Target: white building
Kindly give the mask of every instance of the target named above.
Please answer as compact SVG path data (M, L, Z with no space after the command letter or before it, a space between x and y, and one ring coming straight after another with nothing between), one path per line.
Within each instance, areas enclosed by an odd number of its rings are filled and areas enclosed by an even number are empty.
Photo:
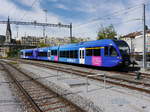
M131 33L127 35L123 36L123 38L122 39L126 41L130 47L132 54L133 52L136 53L137 52L138 53L142 53L143 51L144 46L143 48L144 44L143 46L144 41L143 43L143 37L142 32L134 32L132 33ZM146 51L149 52L150 52L150 33L149 29L146 33Z

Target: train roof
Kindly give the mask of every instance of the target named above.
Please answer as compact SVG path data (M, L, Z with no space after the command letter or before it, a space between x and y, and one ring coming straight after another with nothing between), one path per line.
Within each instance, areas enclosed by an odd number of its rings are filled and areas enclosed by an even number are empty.
M41 50L45 51L50 49L51 50L55 50L56 49L57 50L60 46L60 49L69 49L67 48L72 49L74 49L82 47L90 47L103 46L112 45L116 45L116 42L114 41L124 41L122 40L108 39L103 39L99 40L91 41L82 42L71 44L62 45L58 46L52 46L40 48L28 49L24 49L20 51L22 51L31 52L29 51L36 50Z
M85 46L83 47L95 46L99 45L104 46L109 45L113 45L114 43L113 39L103 39L101 40L89 41L72 44L69 44L60 46L60 48L67 48L78 47L82 47Z
M53 50L58 49L60 47L58 46L51 46L50 49Z
M20 52L24 51L29 52L34 50L32 49L23 49L19 51L22 51Z
M43 48L39 48L36 50L41 51L47 51L51 48L49 47L41 47Z

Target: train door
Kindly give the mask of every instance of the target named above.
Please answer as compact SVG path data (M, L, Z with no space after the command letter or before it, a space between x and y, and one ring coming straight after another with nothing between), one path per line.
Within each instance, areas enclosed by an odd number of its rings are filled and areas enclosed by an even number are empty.
M23 51L23 58L26 58L25 51Z
M85 62L85 48L79 48L79 62L80 64L84 64Z
M48 50L47 54L48 53L47 55L48 57L48 60L51 60L51 50Z

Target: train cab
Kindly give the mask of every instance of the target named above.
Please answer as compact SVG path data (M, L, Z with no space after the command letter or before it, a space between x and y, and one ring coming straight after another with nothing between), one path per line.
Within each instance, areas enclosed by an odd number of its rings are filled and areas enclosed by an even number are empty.
M103 67L114 67L122 65L122 64L127 65L129 64L129 46L124 41L120 40L104 39L103 40L91 41L87 42L79 43L79 64L83 64L87 65Z
M116 43L116 49L117 47L120 55L119 59L120 58L122 61L120 63L125 66L128 66L130 63L130 50L129 46L125 41L121 40L114 40L115 45Z

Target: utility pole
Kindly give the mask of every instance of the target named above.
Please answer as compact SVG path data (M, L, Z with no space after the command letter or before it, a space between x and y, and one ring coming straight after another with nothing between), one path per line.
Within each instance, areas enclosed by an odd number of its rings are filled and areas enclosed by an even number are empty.
M72 33L72 23L70 23L70 42L71 44L73 40Z
M42 10L45 12L45 22L47 25L47 10L46 9ZM43 26L43 37L46 37L46 32L45 34L46 30L46 26Z
M147 66L146 63L147 65L146 60L146 39L145 32L146 34L145 29L145 25L146 27L145 22L145 4L143 4L143 20L142 18L143 22L143 67L145 70Z
M18 39L19 30L19 26L17 25L16 24L17 36L16 34L16 39Z

